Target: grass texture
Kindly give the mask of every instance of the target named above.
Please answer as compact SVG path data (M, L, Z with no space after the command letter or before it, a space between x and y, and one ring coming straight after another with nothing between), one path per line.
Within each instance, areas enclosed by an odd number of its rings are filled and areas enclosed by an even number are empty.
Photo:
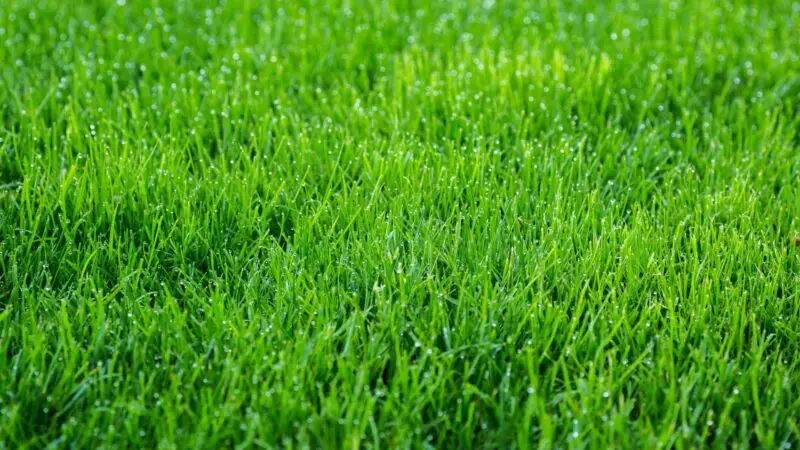
M0 448L288 448L796 448L800 443L800 253L793 242L800 229L800 2L784 0L588 1L220 0L5 0L0 11Z

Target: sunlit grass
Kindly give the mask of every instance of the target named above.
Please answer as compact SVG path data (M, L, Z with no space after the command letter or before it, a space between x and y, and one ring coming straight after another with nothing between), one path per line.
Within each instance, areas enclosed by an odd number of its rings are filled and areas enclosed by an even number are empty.
M219 448L250 447L613 448L784 448L800 446L800 255L792 240L800 233L800 3L788 1L491 2L303 1L282 3L247 0L67 1L9 0L0 10L0 448Z

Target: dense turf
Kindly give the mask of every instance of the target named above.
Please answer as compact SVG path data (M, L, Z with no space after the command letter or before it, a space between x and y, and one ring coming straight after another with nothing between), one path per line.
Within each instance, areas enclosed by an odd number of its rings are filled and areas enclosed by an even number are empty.
M0 448L51 448L390 447L752 447L800 446L800 252L791 242L800 231L800 3L788 1L642 1L596 5L591 1L361 1L127 0L5 0L0 13Z

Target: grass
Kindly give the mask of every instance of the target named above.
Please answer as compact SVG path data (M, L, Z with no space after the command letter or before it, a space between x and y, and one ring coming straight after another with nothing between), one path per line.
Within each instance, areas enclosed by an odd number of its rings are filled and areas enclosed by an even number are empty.
M486 0L466 2L185 0L8 0L0 12L0 448L582 448L787 448L800 446L800 253L791 241L800 233L800 3L784 0L586 2Z

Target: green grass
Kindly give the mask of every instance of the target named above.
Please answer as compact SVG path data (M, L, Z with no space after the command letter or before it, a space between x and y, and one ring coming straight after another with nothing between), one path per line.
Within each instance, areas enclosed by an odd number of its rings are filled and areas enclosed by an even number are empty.
M0 10L0 448L501 448L796 448L800 443L800 253L791 241L800 231L800 2L730 0L608 2L576 1L382 1L132 0L6 0Z

